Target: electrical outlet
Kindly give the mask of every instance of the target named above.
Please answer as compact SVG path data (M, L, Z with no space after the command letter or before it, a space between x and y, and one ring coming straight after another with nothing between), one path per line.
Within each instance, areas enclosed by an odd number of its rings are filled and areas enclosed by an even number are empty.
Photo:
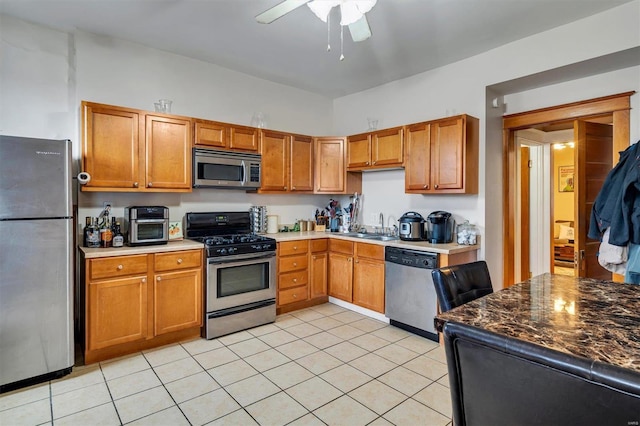
M103 204L103 210L106 210L107 208L111 209L113 205L113 202L109 201L104 201Z

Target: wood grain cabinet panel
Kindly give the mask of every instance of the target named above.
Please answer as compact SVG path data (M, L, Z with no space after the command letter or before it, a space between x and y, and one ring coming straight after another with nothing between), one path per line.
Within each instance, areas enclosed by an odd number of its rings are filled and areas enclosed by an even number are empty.
M291 140L291 153L289 159L289 187L291 192L312 192L314 188L314 151L313 138L309 136L292 135Z
M329 270L328 274L329 282L328 286L329 290L329 295L351 303L353 299L353 256L337 252L329 252Z
M325 250L324 252L312 253L309 265L309 270L310 284L309 288L310 298L314 298L326 296L328 291L328 254Z
M86 184L81 186L81 191L142 192L191 192L191 154L192 126L190 118L163 114L154 114L139 110L82 101L82 170L90 174L91 180Z
M403 127L396 127L372 132L349 136L347 153L348 157L347 170L370 170L402 167L404 162L404 148Z
M229 149L236 150L255 152L259 151L259 142L258 129L251 127L234 125L230 125Z
M284 133L263 130L260 132L261 136L262 173L261 180L261 191L287 191L289 188L288 184L289 178L289 166L290 144L291 136Z
M177 252L157 253L154 256L154 269L156 272L163 271L167 271L183 269L200 268L202 264L202 252L199 250L186 250Z
M154 308L153 322L155 336L202 325L202 269L194 269L184 271L170 272L155 275L154 284Z
M323 194L344 194L362 191L362 177L360 173L355 173L347 172L346 165L346 138L316 138L315 141L314 171L315 175L314 182L314 193Z
M477 194L478 190L479 145L478 138L478 119L467 115L454 117L406 126L407 142L407 148L405 166L405 193Z
M199 145L221 148L227 148L228 144L230 130L227 124L212 121L196 120L194 126L194 145L198 146Z

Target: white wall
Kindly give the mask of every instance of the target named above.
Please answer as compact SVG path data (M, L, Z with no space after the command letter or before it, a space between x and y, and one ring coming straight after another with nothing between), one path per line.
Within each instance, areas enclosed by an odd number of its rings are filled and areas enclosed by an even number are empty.
M434 70L338 99L334 100L334 125L336 134L352 134L366 130L367 116L379 119L379 128L439 118L455 114L466 113L480 118L480 187L478 196L425 196L403 194L403 172L386 172L364 174L363 189L366 200L363 215L367 219L372 212L397 213L398 209L414 209L423 214L435 209L449 210L457 218L465 218L478 225L482 236L481 257L487 260L496 283L500 288L502 275L502 152L501 121L496 112L505 113L507 108L491 109L489 97L505 95L492 89L501 83L540 73L552 73L557 68L640 46L640 1L637 0L597 15L511 43L480 55ZM630 68L526 92L504 98L510 113L633 90L640 91L640 67ZM638 137L638 94L633 99L631 136L634 142Z

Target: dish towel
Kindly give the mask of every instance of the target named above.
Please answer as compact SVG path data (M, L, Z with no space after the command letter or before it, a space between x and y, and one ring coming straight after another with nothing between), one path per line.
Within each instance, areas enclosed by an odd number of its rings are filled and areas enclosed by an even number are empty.
M614 273L624 275L627 268L628 255L626 246L622 247L609 244L610 227L607 227L602 237L598 255L598 261L601 266L607 270Z

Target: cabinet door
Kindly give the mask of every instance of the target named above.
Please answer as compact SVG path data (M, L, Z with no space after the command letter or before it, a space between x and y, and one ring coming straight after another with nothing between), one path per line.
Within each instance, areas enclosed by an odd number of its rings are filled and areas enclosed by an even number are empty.
M372 166L379 167L385 167L402 166L404 160L403 139L403 129L401 127L374 132L371 137L371 160Z
M262 174L261 179L261 190L270 191L287 191L288 187L288 172L287 168L289 160L290 136L283 133L268 131L261 131L261 145L262 165L261 170Z
M328 259L328 254L324 252L322 253L315 253L311 254L311 259L309 265L310 289L310 298L313 299L313 298L327 295L327 287L328 279L327 275Z
M189 119L162 117L151 115L146 115L146 187L150 189L179 190L191 191L191 123Z
M359 169L369 167L371 164L371 138L369 133L364 134L354 135L348 137L347 150L347 167L350 169Z
M353 283L353 303L360 306L373 310L377 312L384 313L385 290L384 282L385 276L385 267L384 262L358 257L354 260Z
M290 177L289 187L291 191L313 191L313 174L314 166L313 139L307 136L293 135L291 138L289 177Z
M208 121L196 121L195 126L195 131L194 144L222 148L226 148L228 143L229 130L227 124Z
M244 126L230 126L230 133L229 148L245 151L250 151L257 152L259 147L258 140L258 129Z
M146 276L131 277L100 281L96 281L88 283L88 318L87 341L88 350L95 350L119 344L145 339L147 335L147 281Z
M202 325L202 280L201 269L193 269L184 271L156 274L154 278L154 292L153 319L155 336Z
M315 193L341 193L345 191L345 138L316 138L315 161Z
M430 125L427 123L421 123L408 126L405 133L406 139L405 181L405 192L422 192L430 189L431 184L430 177L431 162Z
M328 284L329 288L329 295L352 303L352 284L353 262L353 257L339 253L330 253L329 258L329 280Z
M82 161L82 170L90 174L91 180L85 185L80 186L83 191L102 190L109 188L123 188L133 190L143 184L141 172L144 159L144 144L140 144L142 131L139 113L133 110L91 103L83 102L82 133L83 144Z
M432 150L431 173L433 180L433 190L463 189L464 153L464 137L463 133L464 129L462 117L457 119L443 120L431 124L431 142Z

